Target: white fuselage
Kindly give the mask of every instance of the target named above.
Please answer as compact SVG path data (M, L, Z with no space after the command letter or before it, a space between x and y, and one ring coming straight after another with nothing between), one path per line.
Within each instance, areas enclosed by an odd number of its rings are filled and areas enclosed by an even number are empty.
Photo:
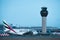
M39 33L35 30L29 29L12 29L16 31L16 33L10 30L7 30L6 28L5 32L17 35L23 35L23 34L28 32L31 31L33 32L33 35L35 35Z

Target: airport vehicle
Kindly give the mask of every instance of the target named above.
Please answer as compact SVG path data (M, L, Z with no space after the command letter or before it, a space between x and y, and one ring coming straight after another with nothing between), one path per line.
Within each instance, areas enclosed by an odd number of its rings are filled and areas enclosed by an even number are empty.
M54 32L51 34L56 35L60 35L60 32Z

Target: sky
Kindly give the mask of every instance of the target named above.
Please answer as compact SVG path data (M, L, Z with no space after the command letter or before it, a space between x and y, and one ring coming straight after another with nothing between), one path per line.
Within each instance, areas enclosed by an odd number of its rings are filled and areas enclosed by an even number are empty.
M42 25L42 20L41 22L42 18L40 14L41 8L42 7L47 7L48 12L47 21L47 26L58 27L60 27L60 0L0 0L0 23L2 23L2 20L6 20L8 22L6 23L12 24L18 26L29 26L27 27L36 26L42 26L41 23Z

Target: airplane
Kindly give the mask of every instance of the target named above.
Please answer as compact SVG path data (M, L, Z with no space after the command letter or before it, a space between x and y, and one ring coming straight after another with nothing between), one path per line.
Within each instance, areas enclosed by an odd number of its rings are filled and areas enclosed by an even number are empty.
M33 29L14 29L9 25L8 24L4 19L3 21L5 28L5 30L3 30L7 33L17 35L30 35L28 34L35 35L39 33L35 30Z

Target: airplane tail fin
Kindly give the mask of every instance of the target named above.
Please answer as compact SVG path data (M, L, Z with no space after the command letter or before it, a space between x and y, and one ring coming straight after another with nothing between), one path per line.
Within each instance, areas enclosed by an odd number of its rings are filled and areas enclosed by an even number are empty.
M4 26L9 29L16 33L11 27L11 26L8 25L5 20L3 20Z

